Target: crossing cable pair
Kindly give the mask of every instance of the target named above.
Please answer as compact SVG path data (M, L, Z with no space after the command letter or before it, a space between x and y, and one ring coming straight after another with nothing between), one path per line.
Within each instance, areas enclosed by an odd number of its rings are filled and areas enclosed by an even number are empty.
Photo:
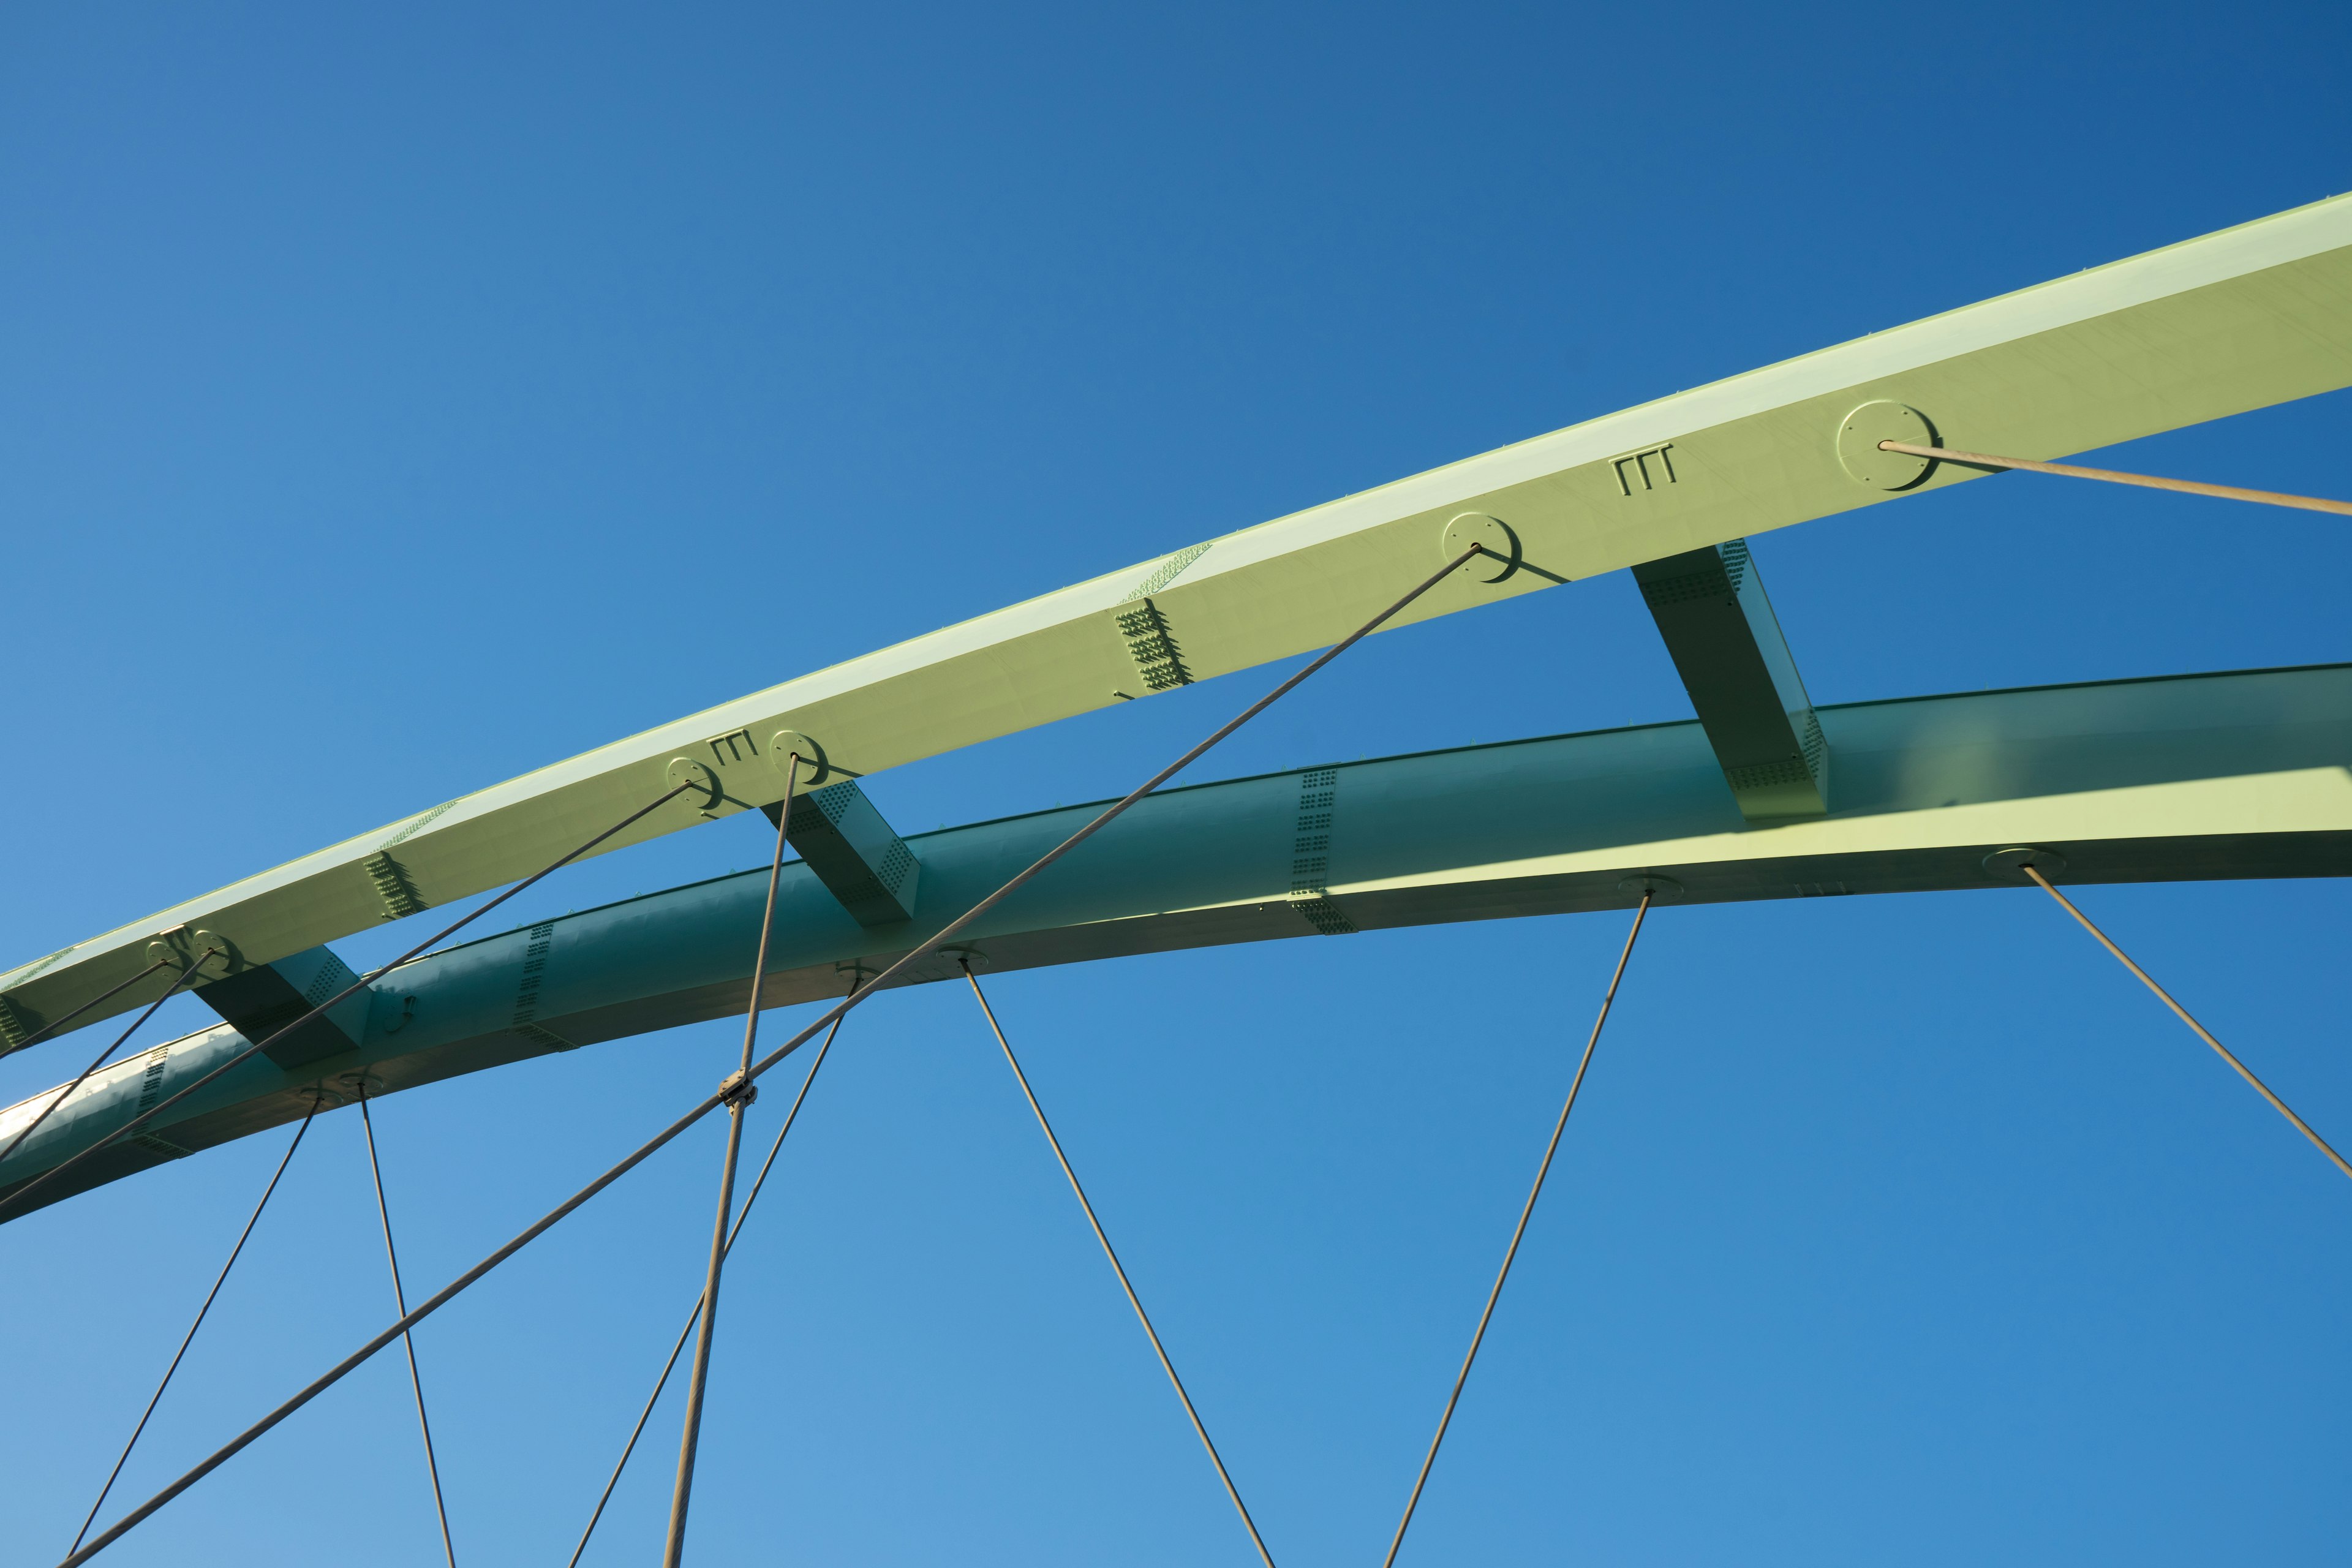
M566 1568L576 1568L679 1358L701 1318L703 1300L698 1296L601 1493ZM730 1253L765 1185L768 1176L842 1026L837 1017L824 1038L727 1237L727 1248Z
M163 969L170 967L169 959L157 959L148 966L30 1034L24 1039L5 1050L0 1050L0 1060L29 1048L48 1037L62 1030L76 1018Z
M699 1329L690 1377L663 1567L677 1568L681 1562L709 1363L714 1342L723 1263L730 1247L730 1215L745 1116L758 1091L751 1076L780 878L802 757L796 750L788 753L784 795L775 820L776 835L747 1005L740 1068L721 1088L729 1115L728 1132L706 1283L698 1305Z
M0 1199L0 1215L86 1160L129 1136L236 1067L318 1017L396 968L430 949L475 921L590 851L669 801L698 786L690 781L679 784L537 873L508 889L390 962L355 979L353 983L257 1041L251 1042L194 1081L133 1117L94 1142Z
M359 1367L421 1321L436 1311L670 1142L908 969L947 945L1021 889L1219 743L1486 551L1474 542L1349 636L1329 647L1127 795L1119 799L929 938L857 986L845 999L572 1194L139 1506L58 1566L78 1568ZM692 785L681 784L548 868L554 870ZM181 1092L192 1092L235 1060Z
M193 1342L316 1115L319 1103L314 1100L310 1112L306 1113L217 1276L85 1518L68 1551L78 1551Z
M4 1163L55 1110L68 1101L75 1091L182 987L218 949L207 946L190 960L169 987L71 1080L56 1093L0 1152L0 1163ZM161 962L144 973L167 965Z

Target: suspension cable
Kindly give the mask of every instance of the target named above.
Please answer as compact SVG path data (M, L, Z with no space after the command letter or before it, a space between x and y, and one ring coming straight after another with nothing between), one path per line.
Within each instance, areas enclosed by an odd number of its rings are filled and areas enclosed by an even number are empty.
M2049 881L2035 866L2029 863L2020 868L2053 898L2268 1102L2348 1177L2352 1177L2352 1165L2249 1068Z
M1266 1568L1275 1568L1273 1558L1169 1355L1045 1115L967 960L962 971L1006 1059L1126 1296L1246 1530Z
M700 1319L702 1299L698 1297L590 1517L566 1568L576 1568L686 1344ZM837 1017L823 1042L728 1235L727 1247L730 1252L762 1190L782 1147L842 1026Z
M25 1050L51 1035L60 1031L75 1018L100 1005L158 971L170 966L169 959L158 959L143 969L75 1008L70 1012L36 1030L20 1041L0 1052L0 1059Z
M402 1333L439 1527L449 1568L456 1568L454 1549L413 1338L408 1331ZM358 1095L368 1155L397 1310L405 1318L407 1310L368 1103L366 1078L363 1072L359 1079Z
M1645 888L1549 1142L1433 1436L1382 1567L1392 1568L1452 1418L1562 1138L1637 939L1654 899L1655 889Z
M415 1324L432 1314L688 1130L740 1089L741 1083L731 1080L497 1249L119 1521L58 1568L78 1568L361 1365ZM1128 795L1110 805L1032 864L874 976L858 984L842 1002L752 1065L743 1080L753 1081L911 966L942 948L1009 897L1195 760L1383 625L1469 561L1488 552L1474 543L1335 646L1328 648ZM565 858L572 859L635 820L633 816ZM689 786L682 785L635 815L639 817Z
M730 1220L745 1116L758 1091L750 1080L780 879L802 758L795 750L788 754L782 808L777 813L775 838L745 1018L740 1067L730 1080L728 1131L705 1285L698 1305L699 1331L689 1380L677 1468L665 1546L664 1568L677 1568L681 1561L709 1365L714 1342L723 1263L730 1247Z
M355 979L352 984L257 1042L252 1042L184 1088L135 1116L90 1145L0 1198L0 1214L82 1162L124 1138L276 1041L328 1012L334 1006L596 847L688 790L699 787L690 781L678 784L538 872L495 897L390 962Z
M139 1015L132 1024L98 1054L76 1078L61 1089L0 1152L0 1163L5 1163L56 1110L64 1104L80 1086L196 973L207 958L220 950L209 946L194 956L164 993Z
M1879 443L1879 449L1972 466L2028 471L2342 515L2352 515L2352 502L2065 464L2053 463L1887 440Z
M209 1311L317 1112L315 1099L310 1111L305 1115L215 1279L77 1533L68 1552L79 1549Z

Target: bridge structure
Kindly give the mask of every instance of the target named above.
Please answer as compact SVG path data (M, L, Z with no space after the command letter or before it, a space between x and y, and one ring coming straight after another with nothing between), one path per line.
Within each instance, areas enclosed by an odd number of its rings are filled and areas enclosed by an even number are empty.
M745 1073L693 1114L741 1109L751 1079L819 1027L755 1065L750 1042L760 1009L835 1000L820 1026L879 989L1175 949L1653 904L2352 873L2352 663L1815 705L1746 541L1760 533L2352 384L2352 196L2297 209L1695 389L1226 535L782 684L430 809L0 973L0 1049L31 1049L189 990L220 1018L0 1112L0 1221L119 1179L168 1185L177 1162L344 1104L698 1020L746 1016ZM1697 718L1150 789L1127 798L910 835L887 823L860 782L887 768L1225 674L1622 569L1633 573ZM430 939L399 963L361 976L329 944L537 876L572 861L755 810L774 823L779 863L463 942ZM691 1416L671 1546L677 1559L692 1461ZM75 1548L84 1561L176 1492Z

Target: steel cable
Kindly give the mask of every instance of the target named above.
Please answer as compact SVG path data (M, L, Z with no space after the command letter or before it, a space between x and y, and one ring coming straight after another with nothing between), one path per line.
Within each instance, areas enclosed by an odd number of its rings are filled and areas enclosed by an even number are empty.
M449 1568L456 1568L454 1550L417 1359L411 1333L402 1333L442 1541ZM371 1170L397 1310L404 1318L407 1310L368 1103L366 1079L362 1073L357 1089Z
M686 1344L700 1319L702 1299L698 1296L638 1417L566 1568L576 1568ZM837 1017L823 1042L728 1235L727 1248L730 1252L760 1196L769 1174L840 1028L841 1021Z
M317 1103L314 1100L310 1113L306 1114L190 1326L69 1547L69 1552L79 1549L193 1342L316 1114Z
M780 879L802 758L796 751L789 753L782 807L777 814L775 837L745 1017L740 1064L728 1099L729 1125L705 1286L698 1306L699 1330L690 1376L663 1568L677 1568L681 1562L710 1358L714 1345L723 1263L730 1244L730 1219L745 1118L757 1091L750 1080Z
M535 874L493 898L392 961L357 978L352 984L261 1039L246 1047L192 1082L82 1150L0 1199L0 1213L23 1201L28 1194L135 1131L268 1046L320 1016L365 987L589 851L672 799L698 786L689 781L676 786Z
M1878 443L1880 449L1969 466L2028 471L2342 515L2352 516L2352 502L2065 464L2020 458L1888 440Z
M75 1079L56 1092L53 1099L0 1152L0 1163L4 1163L56 1110L62 1106L89 1078L170 999L218 948L207 947L194 956L163 994L140 1014L130 1026L89 1063Z
M1456 1407L1552 1163L1643 924L1654 897L1654 889L1645 889L1553 1131L1495 1281L1383 1564L1383 1568L1392 1568Z
M1160 1362L1266 1568L1276 1568L1269 1550L1146 1311L1013 1050L968 962L963 966L966 978L1029 1105Z
M2352 1164L2295 1112L2063 895L2030 862L2020 868L2053 899L2286 1120L2287 1120L2347 1177L2352 1177Z
M721 1105L740 1087L731 1080L522 1231L142 1504L58 1568L78 1568L373 1356L394 1339L454 1299ZM915 963L940 950L1002 902L1171 778L1473 559L1488 552L1474 543L1355 631L1312 660L1128 795L1121 798L929 938L857 986L841 1003L752 1065L744 1078L752 1082ZM566 858L572 858L689 786L681 785Z

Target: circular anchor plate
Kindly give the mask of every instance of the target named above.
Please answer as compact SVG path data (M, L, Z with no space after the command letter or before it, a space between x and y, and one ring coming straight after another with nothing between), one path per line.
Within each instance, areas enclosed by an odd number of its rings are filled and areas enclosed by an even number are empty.
M1836 437L1836 448L1840 462L1850 478L1862 484L1887 490L1902 490L1922 482L1934 464L1934 459L1878 449L1880 441L1894 440L1914 445L1938 445L1932 425L1915 409L1896 402L1881 400L1861 405L1842 420Z
M2048 878L2053 879L2066 869L2067 862L2063 856L2050 850L2028 847L2014 847L1995 851L1984 857L1981 865L1986 874L1995 880L2011 883L2030 884L2031 879L2025 876L2023 868L2030 865Z
M1679 882L1670 878L1650 875L1637 875L1624 878L1617 884L1620 893L1637 898L1644 892L1654 894L1654 901L1680 896L1685 890Z
M708 765L688 757L674 757L667 765L667 776L669 786L689 785L688 791L678 798L687 804L707 812L715 807L722 796L723 790L716 773Z
M181 966L202 955L191 978L192 984L224 976L234 964L234 948L231 942L209 930L186 931L182 927L147 944L149 961Z
M296 1096L310 1100L319 1111L327 1111L357 1103L363 1087L367 1099L379 1100L385 1091L385 1080L381 1074L371 1070L349 1071L300 1087L291 1091Z
M1520 562L1520 545L1517 535L1503 521L1484 513L1467 512L1456 516L1445 525L1440 543L1443 559L1452 560L1474 544L1480 545L1485 552L1465 563L1459 571L1475 581L1496 584L1514 574Z
M814 786L827 773L824 749L803 732L787 729L775 731L770 742L768 758L771 767L781 775L787 771L792 757L796 754L800 759L796 778L796 790L805 790Z

